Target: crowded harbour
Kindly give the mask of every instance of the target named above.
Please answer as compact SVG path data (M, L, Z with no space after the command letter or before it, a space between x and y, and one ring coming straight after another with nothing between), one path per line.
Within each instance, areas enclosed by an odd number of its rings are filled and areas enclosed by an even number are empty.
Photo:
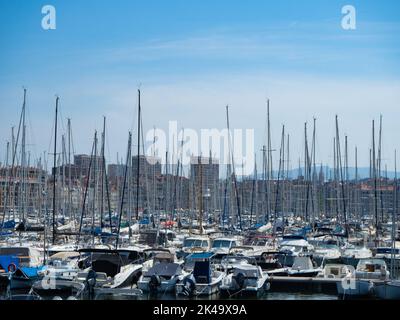
M239 319L267 317L275 305L279 317L324 316L331 312L337 319L350 316L332 305L351 305L364 301L362 307L352 308L360 319L372 309L381 312L388 309L372 306L400 299L400 186L398 173L400 101L400 0L373 1L311 0L194 1L170 0L71 0L0 1L0 308L27 313L56 317L63 312L84 317L74 306L81 305L92 319L96 310L107 318L138 317L140 311L156 320L235 316ZM334 300L321 314L302 301ZM41 309L20 308L18 301L36 301L25 303ZM292 309L285 300L299 300ZM43 304L57 306L54 314ZM73 302L73 308L60 306Z
M346 135L344 165L342 161L338 116L335 118L336 134L334 141L335 159L333 169L318 168L315 162L315 118L310 149L305 123L305 151L304 168L299 167L298 176L292 176L289 167L285 166L285 157L289 158L289 136L285 135L283 126L278 172L273 167L269 128L266 146L262 148L262 175L238 176L233 159L227 166L225 178L221 178L218 160L212 157L191 157L188 176L179 160L176 165L166 163L163 167L155 154L151 159L142 153L141 134L137 135L137 154L132 150L133 138L129 131L125 163L107 165L104 153L106 138L106 117L103 123L99 147L98 135L95 131L91 155L73 155L71 151L72 134L70 118L58 147L59 97L56 97L53 139L53 158L39 159L34 166L27 158L26 143L26 89L24 89L20 122L16 136L12 130L12 144L7 144L7 162L1 167L2 181L0 264L1 299L17 300L54 299L58 300L147 299L233 299L248 297L258 299L273 299L284 294L308 294L316 299L324 295L336 299L396 299L400 298L398 226L397 170L393 180L382 174L379 143L375 146L375 125L373 121L370 177L360 178L356 171L354 177L350 176ZM141 133L141 91L138 89L138 132ZM268 100L266 118L270 126L270 104ZM229 133L229 107L226 107L226 124ZM49 172L45 167L51 159L53 163ZM381 116L379 134L383 131Z

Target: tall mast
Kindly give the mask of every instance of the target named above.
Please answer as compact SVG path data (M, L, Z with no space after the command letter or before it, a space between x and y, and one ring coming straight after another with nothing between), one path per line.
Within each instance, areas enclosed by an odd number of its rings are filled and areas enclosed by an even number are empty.
M391 275L394 280L395 259L396 243L396 233L397 227L396 222L398 205L397 207L397 197L398 199L397 190L397 151L395 150L394 156L394 160L395 164L394 165L395 169L394 188L394 202L392 216L392 241L391 264Z
M199 227L200 235L204 234L203 233L203 180L202 165L202 161L201 154L198 159L199 165Z
M280 152L279 165L277 181L276 194L275 199L274 218L274 222L275 224L277 220L278 202L280 206L280 208L282 207L282 203L279 201L280 197L280 182L282 173L282 169L284 172L284 163L283 165L284 160L284 156L285 148L284 144L285 136L285 127L283 124L282 128L281 143Z
M97 201L96 192L97 194L97 180L98 166L97 143L98 145L97 131L95 131L94 146L93 167L93 191L94 189L93 196L93 201L92 222L92 243L94 246L95 236L95 225Z
M344 222L347 231L347 214L346 203L344 187L343 174L341 158L340 138L339 133L338 117L336 114L336 134L337 152L338 160L337 162L339 171L338 171L341 184L342 197L343 205L343 216Z
M5 165L6 167L6 178L5 182L6 184L4 188L3 204L3 215L5 216L7 209L7 203L8 191L7 193L8 185L9 167L9 154L10 142L7 142L6 161Z
M102 133L101 158L102 165L101 170L101 193L100 212L100 227L103 228L103 222L104 204L104 177L106 173L105 170L104 160L105 158L105 131L106 119L107 118L103 117L103 129Z
M26 165L26 90L24 90L24 101L23 108L22 129L22 134L21 155L21 172L22 184L20 185L21 197L22 203L21 201L22 209L22 221L25 222L26 212L26 182L25 175L27 170Z
M10 205L12 209L13 219L15 219L15 187L16 189L15 182L16 170L17 150L19 139L21 129L23 114L25 109L26 95L26 90L24 87L24 94L23 105L20 117L18 129L16 139L14 133L14 127L11 128L12 134L12 160L7 191L8 196L6 198L6 202L10 199ZM5 217L5 211L2 217L2 222L0 226L0 231L2 231ZM7 207L7 202L4 206ZM12 184L12 191L11 189Z
M267 181L266 186L267 184L266 197L266 210L267 218L269 221L270 217L270 193L271 185L270 181L273 177L272 176L272 155L271 136L270 115L270 101L271 100L267 99L267 162L266 160L267 169L266 173Z
M71 127L71 120L69 117L67 120L68 140L68 208L70 219L71 217L74 222L74 226L75 224L75 216L74 211L72 207L72 178L71 157L71 142L72 138Z
M378 181L380 206L381 214L381 220L383 224L384 216L383 200L382 181L382 115L380 115L380 119L379 136L378 155Z
M238 193L237 182L235 170L234 155L234 153L232 149L232 144L230 131L229 120L229 106L226 106L227 125L228 133L228 138L229 150L231 154L232 171L233 175L234 187L236 200L237 202L237 212L239 220L239 227L241 231L242 229L241 213L240 206L240 201Z
M121 222L122 218L124 201L127 178L128 172L128 168L130 161L131 156L132 138L132 134L133 133L129 132L128 145L127 155L125 168L124 173L123 184L122 195L121 197L119 217L118 224L117 232L116 245L116 249L118 249L119 239L120 230L121 226ZM129 225L130 227L130 222Z
M53 209L52 216L53 214L52 221L53 221L52 228L52 243L55 244L56 238L56 168L57 162L56 164L57 158L57 131L58 111L59 98L57 95L56 100L55 121L55 131L54 144L53 165Z
M140 169L140 147L141 119L141 93L139 88L138 90L138 129L137 158L137 175L136 202L136 220L140 219L139 218L139 189Z
M374 202L375 222L376 231L375 236L375 240L377 239L378 227L378 217L377 188L376 166L376 160L375 162L376 157L375 148L375 122L373 119L372 126L372 174L374 182Z
M355 198L355 212L356 216L360 217L359 204L359 198L358 173L358 150L356 145L355 150L355 193L356 191Z

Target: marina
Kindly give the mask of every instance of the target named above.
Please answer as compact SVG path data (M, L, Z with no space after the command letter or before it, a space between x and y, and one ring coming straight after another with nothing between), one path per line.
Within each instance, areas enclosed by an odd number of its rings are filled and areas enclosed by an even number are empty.
M122 0L113 5L81 3L82 13L71 4L38 6L35 1L23 8L21 15L42 10L42 22L33 27L34 15L13 31L1 18L0 28L9 47L1 53L0 120L0 305L9 301L147 301L156 306L153 315L189 315L188 306L162 305L163 301L228 302L239 308L239 301L312 300L400 300L400 237L399 184L397 162L399 85L397 81L398 24L385 24L396 8L375 17L376 7L359 7L374 23L365 20L356 27L356 8L336 2L319 6L316 27L297 15L313 12L315 6L290 4L297 9L286 12L280 7L255 0L254 6L226 3L192 4L174 3L171 9L160 3L154 7ZM1 5L11 15L16 9L12 3ZM380 48L371 47L370 36Z
M2 214L0 253L0 275L3 299L25 299L88 300L128 298L134 300L173 297L177 299L234 299L245 297L267 300L271 292L291 292L329 295L338 299L360 298L367 299L395 299L399 296L398 201L397 170L394 179L383 178L373 143L371 178L349 178L347 152L344 168L340 160L339 125L336 116L335 165L331 178L325 178L321 169L318 177L313 153L308 154L307 131L305 137L305 176L290 178L282 163L286 154L284 130L277 176L272 169L272 154L263 154L265 171L260 179L257 175L237 178L234 162L228 164L229 176L220 180L218 160L212 158L192 157L189 176L185 178L180 163L171 172L168 163L163 174L160 163L152 164L142 152L140 133L137 138L138 147L136 156L132 154L132 132L129 133L126 160L118 176L109 177L112 166L107 167L104 153L106 137L106 117L104 121L99 155L97 131L94 136L91 156L75 155L75 164L70 163L71 154L66 152L66 139L62 138L62 154L58 153L57 127L60 98L55 99L54 154L69 160L57 167L59 158L54 155L51 174L46 173L39 159L36 167L26 166L25 126L27 89L23 89L23 102L17 139L13 135L12 163L3 167ZM80 175L72 176L71 171L85 156L87 166L80 169ZM367 185L370 206L362 207L362 191ZM141 91L138 89L138 126L141 133ZM117 205L111 206L110 191L117 189ZM164 202L158 203L149 194L160 191ZM72 201L72 191L81 193L79 203ZM188 179L188 194L184 196L183 179ZM229 133L229 108L226 106L226 124ZM271 123L269 101L267 105L267 124ZM30 172L41 172L35 181L29 176ZM333 192L337 200L323 197ZM311 151L315 142L315 122ZM262 192L254 192L257 185ZM374 121L371 134L375 135ZM188 207L183 209L186 197ZM324 202L316 201L321 195ZM161 186L154 187L156 180Z

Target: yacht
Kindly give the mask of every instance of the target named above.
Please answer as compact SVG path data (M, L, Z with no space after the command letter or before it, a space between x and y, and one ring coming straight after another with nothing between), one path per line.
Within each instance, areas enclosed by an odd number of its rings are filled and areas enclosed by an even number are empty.
M344 264L349 265L356 267L360 259L363 259L372 258L372 251L364 246L356 246L349 244L342 248L342 250L341 259Z
M8 278L10 289L23 289L30 288L33 282L37 280L40 276L40 272L46 267L43 264L43 254L38 249L31 247L2 247L0 250L0 275L3 279L0 283L4 283L4 277Z
M227 275L223 280L220 289L220 293L224 296L232 297L238 295L262 296L270 287L268 280L268 276L267 272L263 272L260 266L256 265L255 261L252 261L248 258L240 256L225 256L220 264L225 267L225 271Z
M278 254L279 262L284 266L292 266L296 257L298 256L302 256L311 254L314 248L310 243L301 236L284 236L279 244L279 248L280 254Z
M269 276L277 276L298 277L316 277L323 269L320 267L316 267L313 262L309 256L296 256L293 263L292 267L285 267L268 271L267 271Z
M176 284L176 295L183 295L191 297L196 296L210 296L219 292L219 288L225 276L225 272L216 270L211 263L211 259L216 255L212 252L206 252L202 253L193 253L185 259L190 267L193 263L193 268L191 272Z
M389 280L389 273L387 269L387 266L384 260L380 259L367 258L359 260L357 267L354 273L345 278L343 281L337 283L337 291L340 297L353 296L366 296L371 295L374 287L373 282L379 280L383 281L385 280Z
M177 257L180 258L184 258L188 255L195 252L205 252L209 251L210 247L210 241L208 237L194 236L189 236L184 239L181 250L177 251Z
M148 292L153 294L160 293L165 293L174 292L176 283L189 273L184 272L182 268L182 264L174 262L174 255L168 252L158 252L153 258L152 264L149 269L144 271L141 276L137 283L138 288L144 292Z
M210 251L214 253L213 260L217 261L221 261L222 258L226 255L228 255L231 248L235 247L239 245L238 240L235 238L215 238L212 242L211 250Z

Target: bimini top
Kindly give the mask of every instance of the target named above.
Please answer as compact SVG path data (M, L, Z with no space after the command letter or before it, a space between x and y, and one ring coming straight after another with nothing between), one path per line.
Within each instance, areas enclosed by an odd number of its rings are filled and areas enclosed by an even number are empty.
M175 263L169 263L161 262L163 263L159 263L152 267L149 271L142 274L146 277L150 277L154 275L156 275L164 277L171 277L177 274L181 274L181 268L179 264Z
M215 254L216 253L210 252L201 252L199 253L193 253L186 257L188 258L185 259L192 260L208 260L212 258Z

